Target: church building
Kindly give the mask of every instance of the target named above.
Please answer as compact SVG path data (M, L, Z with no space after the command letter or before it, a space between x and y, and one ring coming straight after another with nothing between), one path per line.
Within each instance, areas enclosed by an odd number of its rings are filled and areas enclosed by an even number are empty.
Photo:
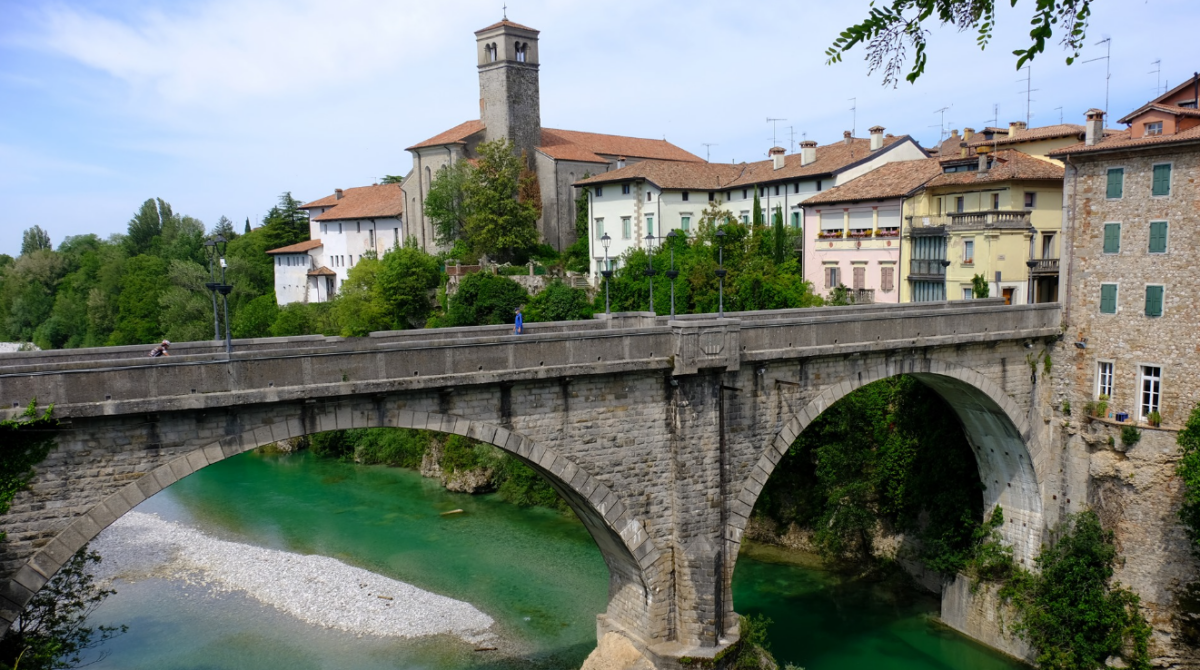
M401 184L408 214L406 235L414 235L422 248L430 252L438 251L432 224L424 215L424 200L440 168L456 161L475 158L477 145L505 137L513 142L518 153L526 153L539 180L543 212L537 226L543 241L561 251L576 241L574 202L576 191L574 184L586 175L595 175L647 159L686 163L704 163L700 158L666 141L547 128L541 126L538 31L506 19L475 32L480 90L479 118L469 120L408 148L414 165Z

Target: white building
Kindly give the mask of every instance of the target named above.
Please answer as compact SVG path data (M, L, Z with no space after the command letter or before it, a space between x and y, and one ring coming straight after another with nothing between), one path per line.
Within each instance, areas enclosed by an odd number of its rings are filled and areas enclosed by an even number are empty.
M324 302L336 295L351 268L368 253L380 257L404 241L404 196L399 184L386 184L346 189L335 189L334 194L301 206L310 214L310 240L266 252L275 258L275 286L278 305L296 302Z
M909 136L885 136L881 127L872 128L870 140L851 138L848 131L840 142L818 147L814 141L801 142L801 153L786 156L784 148L772 148L770 160L751 163L731 164L643 161L576 182L589 191L589 204L591 273L595 282L606 254L599 241L606 232L611 239L608 254L609 260L618 258L629 249L644 247L647 234L661 239L672 230L688 232L696 227L705 208L717 201L743 223L753 221L753 201L757 190L764 221L769 224L777 206L784 212L785 224L799 229L803 224L803 201L814 194L850 181L887 163L927 158L928 154Z

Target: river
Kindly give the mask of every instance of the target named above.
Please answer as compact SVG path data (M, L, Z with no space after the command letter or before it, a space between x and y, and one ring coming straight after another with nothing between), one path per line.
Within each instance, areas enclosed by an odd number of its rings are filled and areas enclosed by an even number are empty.
M105 656L93 668L217 670L255 668L366 670L405 668L443 670L478 668L577 668L595 645L595 615L605 608L608 570L586 531L576 520L548 510L516 508L490 495L453 494L410 470L332 462L305 453L269 457L250 453L210 466L174 485L136 508L220 539L303 554L319 554L471 604L495 620L496 651L476 651L476 646L445 634L412 640L361 635L311 625L237 591L219 590L196 580L153 577L115 581L117 591L92 614L91 624L127 624L130 630L99 648ZM796 555L769 547L750 547L739 560L732 587L739 612L771 617L769 644L779 660L814 670L894 669L899 670L1014 670L1024 667L934 623L936 599L891 586L847 581Z

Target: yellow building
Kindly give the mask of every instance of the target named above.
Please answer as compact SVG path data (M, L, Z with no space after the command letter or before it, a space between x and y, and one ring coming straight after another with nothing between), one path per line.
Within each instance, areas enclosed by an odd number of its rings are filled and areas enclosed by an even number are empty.
M973 297L973 278L980 275L987 282L990 297L1005 297L1010 303L1049 302L1058 300L1058 275L1059 237L1061 229L1063 168L1058 163L1010 149L992 153L986 145L975 149L977 156L941 158L941 172L926 183L920 193L905 202L900 265L907 274L901 286L901 302L968 299Z

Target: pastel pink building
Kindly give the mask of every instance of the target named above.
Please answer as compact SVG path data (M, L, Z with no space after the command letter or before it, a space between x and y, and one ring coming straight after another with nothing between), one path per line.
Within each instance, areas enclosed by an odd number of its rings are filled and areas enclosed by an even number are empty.
M919 192L928 180L941 172L936 158L889 163L841 185L804 200L804 274L816 292L827 296L840 284L851 290L851 299L857 303L899 303L901 279L901 225L907 200Z

